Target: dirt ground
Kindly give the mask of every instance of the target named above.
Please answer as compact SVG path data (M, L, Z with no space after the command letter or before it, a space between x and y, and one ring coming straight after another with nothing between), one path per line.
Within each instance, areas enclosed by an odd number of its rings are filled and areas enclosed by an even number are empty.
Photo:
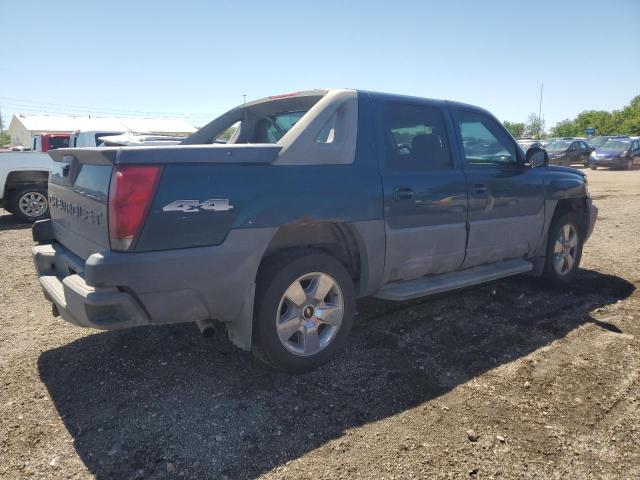
M449 295L404 304L366 299L358 302L358 322L346 350L330 364L310 374L295 376L274 372L230 344L222 331L213 339L202 339L194 325L182 325L104 332L77 328L53 317L35 279L30 254L32 242L29 228L0 210L0 478L283 478L292 479L379 478L640 478L640 186L640 170L588 172L591 192L601 212L595 231L585 249L581 272L574 288L553 289L526 278L511 278Z

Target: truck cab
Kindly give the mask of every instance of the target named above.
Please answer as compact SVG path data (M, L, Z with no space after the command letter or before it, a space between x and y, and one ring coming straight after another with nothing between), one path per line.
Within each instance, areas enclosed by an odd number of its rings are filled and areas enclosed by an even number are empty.
M32 145L31 150L35 152L41 152L45 153L51 150L59 148L68 148L70 135L66 134L41 133L33 136Z

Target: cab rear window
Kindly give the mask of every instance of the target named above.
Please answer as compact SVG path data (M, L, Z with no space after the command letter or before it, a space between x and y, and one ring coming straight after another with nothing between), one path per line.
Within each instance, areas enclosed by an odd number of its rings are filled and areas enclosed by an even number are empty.
M255 138L255 143L266 143L275 144L305 115L306 111L296 111L294 112L286 112L265 116L259 120L256 127Z

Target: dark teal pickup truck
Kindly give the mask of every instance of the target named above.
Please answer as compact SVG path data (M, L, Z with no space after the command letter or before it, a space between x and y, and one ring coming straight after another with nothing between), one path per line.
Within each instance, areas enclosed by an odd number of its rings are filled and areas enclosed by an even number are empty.
M460 103L343 89L310 91L271 97L242 105L217 118L177 146L62 149L50 153L55 160L48 187L51 218L35 223L33 257L44 293L56 313L75 325L105 329L195 321L205 334L216 321L224 322L232 342L276 367L289 371L304 371L328 361L346 343L354 318L356 297L370 296L402 301L527 272L545 276L550 283L567 284L574 280L584 244L593 228L597 212L590 199L585 176L575 169L549 166L545 151L534 146L525 155L499 121L483 109Z

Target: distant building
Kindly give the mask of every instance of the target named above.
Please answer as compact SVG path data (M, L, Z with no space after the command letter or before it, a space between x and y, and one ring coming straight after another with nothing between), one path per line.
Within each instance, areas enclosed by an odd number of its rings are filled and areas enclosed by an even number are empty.
M12 118L8 129L11 139L11 144L15 146L20 145L27 148L31 147L34 135L42 133L71 133L78 130L87 130L96 131L100 130L111 131L119 131L137 133L152 133L174 135L187 135L197 131L195 127L184 119L170 118L153 119L149 118L93 118L86 116L74 117L66 116L32 115L14 114Z

